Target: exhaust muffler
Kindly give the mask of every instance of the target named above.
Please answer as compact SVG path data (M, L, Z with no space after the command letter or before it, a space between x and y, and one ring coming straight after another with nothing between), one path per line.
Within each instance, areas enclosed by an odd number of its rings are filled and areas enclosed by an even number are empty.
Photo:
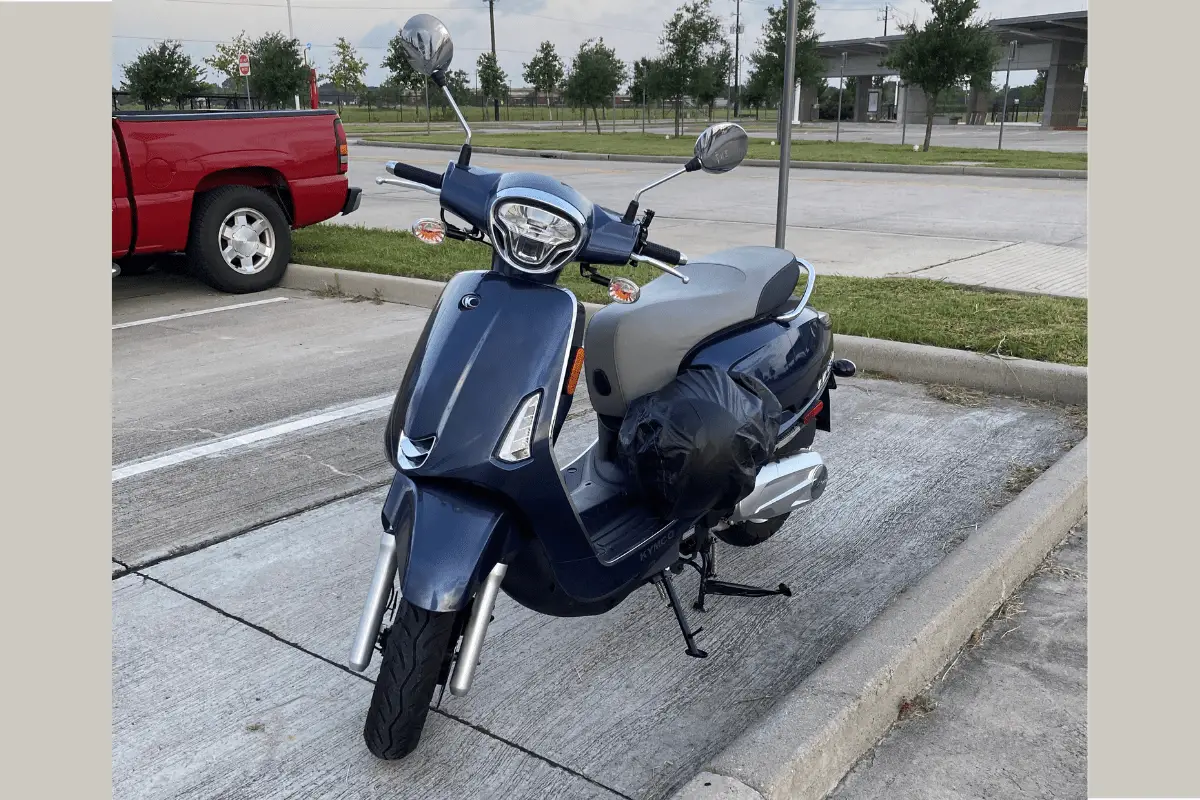
M827 469L820 454L808 450L768 464L760 470L751 493L739 502L729 520L730 524L748 521L760 521L787 514L818 499L824 491L827 481Z

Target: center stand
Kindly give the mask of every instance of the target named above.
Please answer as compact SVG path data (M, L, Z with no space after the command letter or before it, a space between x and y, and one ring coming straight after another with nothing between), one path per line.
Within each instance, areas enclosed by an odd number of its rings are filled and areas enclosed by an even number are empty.
M708 654L696 646L695 637L702 629L691 630L673 585L671 574L679 574L685 565L693 567L700 576L697 598L692 607L701 612L706 612L705 599L707 595L719 595L743 597L763 597L776 595L793 596L790 588L782 582L774 589L724 581L715 579L716 571L714 549L715 544L708 524L698 524L695 529L695 535L681 547L681 557L675 565L650 580L662 589L673 610L685 641L687 655L704 659Z

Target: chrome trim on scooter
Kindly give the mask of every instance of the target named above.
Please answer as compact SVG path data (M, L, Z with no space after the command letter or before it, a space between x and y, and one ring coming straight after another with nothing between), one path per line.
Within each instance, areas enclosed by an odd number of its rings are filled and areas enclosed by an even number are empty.
M809 450L765 465L757 476L754 489L736 507L729 519L730 524L750 520L763 520L789 513L816 500L823 493L827 478L827 471L821 455Z
M808 273L807 285L804 293L799 303L796 308L782 315L775 317L776 321L783 322L788 322L798 317L807 306L814 287L815 279L816 275L814 267L804 259L796 258L796 261L806 269Z
M393 587L397 566L396 543L394 535L385 531L381 537L379 554L356 635L350 651L349 667L356 672L363 672L370 663L381 626L389 595Z
M475 600L463 637L460 649L448 687L449 691L456 696L463 696L469 691L479 659L486 631L491 619L502 581L507 571L507 564L497 563L484 581Z

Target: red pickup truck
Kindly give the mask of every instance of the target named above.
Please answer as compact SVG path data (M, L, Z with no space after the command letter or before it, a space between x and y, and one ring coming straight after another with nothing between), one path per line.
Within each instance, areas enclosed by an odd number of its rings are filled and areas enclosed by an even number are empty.
M291 231L357 210L362 190L348 185L348 143L340 118L333 109L270 112L164 113L116 113L112 120L112 199L113 275L144 271L151 255L183 251L193 272L217 289L237 293L261 291L279 283L291 255Z

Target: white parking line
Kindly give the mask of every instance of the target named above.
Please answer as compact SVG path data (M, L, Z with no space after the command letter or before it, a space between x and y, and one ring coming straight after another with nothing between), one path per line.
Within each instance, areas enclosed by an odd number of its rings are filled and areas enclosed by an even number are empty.
M394 399L393 393L350 405L337 407L296 419L229 435L213 441L142 460L129 462L112 468L112 482L183 463L314 427L389 407Z
M228 305L207 309L122 323L111 325L113 330L161 322L183 318L254 306L286 301L287 297L275 297L267 299Z

